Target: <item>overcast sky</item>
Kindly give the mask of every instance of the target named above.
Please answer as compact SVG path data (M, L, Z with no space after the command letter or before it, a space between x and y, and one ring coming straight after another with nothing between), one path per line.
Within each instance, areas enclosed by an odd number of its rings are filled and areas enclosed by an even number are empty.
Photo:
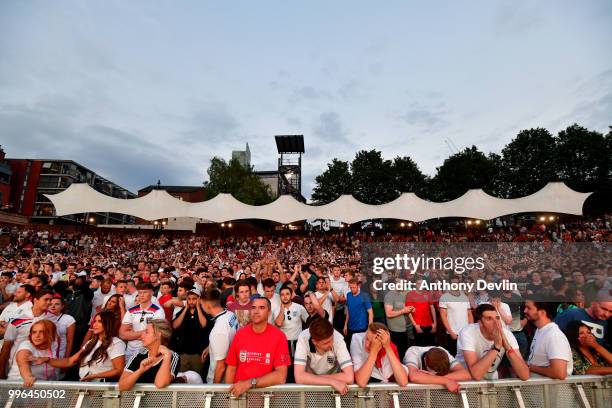
M486 152L498 152L521 129L542 126L556 132L575 122L605 133L612 121L612 1L471 1L467 2L347 1L30 1L6 0L0 2L0 141L8 157L73 159L132 191L161 180L163 184L201 185L211 156L228 157L249 142L256 171L276 169L275 134L304 134L306 152L303 163L304 196L310 196L316 175L322 172L333 157L350 160L359 149L379 149L388 158L409 154L425 173L432 175L450 151L445 140L449 139L460 149L474 144Z

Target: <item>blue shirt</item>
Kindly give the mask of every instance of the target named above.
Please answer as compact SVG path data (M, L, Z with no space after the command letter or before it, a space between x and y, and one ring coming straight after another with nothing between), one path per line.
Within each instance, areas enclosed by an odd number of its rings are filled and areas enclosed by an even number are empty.
M576 321L580 321L589 327L589 328L599 344L605 345L606 343L605 335L608 322L605 320L600 320L593 318L583 309L571 309L557 315L554 322L558 325L561 330L565 332L570 322Z
M369 295L360 291L356 296L349 292L346 296L346 305L349 315L349 320L347 325L348 329L354 331L363 330L368 327L368 310L372 309L372 307Z

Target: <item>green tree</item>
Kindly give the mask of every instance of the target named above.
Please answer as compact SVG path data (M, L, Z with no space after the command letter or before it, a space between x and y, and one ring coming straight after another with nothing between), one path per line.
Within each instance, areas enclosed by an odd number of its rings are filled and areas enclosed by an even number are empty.
M343 194L352 194L352 177L349 168L349 163L335 158L328 164L328 168L321 174L315 178L316 185L313 190L312 198L313 202L320 205L329 203L335 200Z
M209 178L207 185L208 194L213 197L220 193L227 193L231 194L237 199L245 204L256 205L262 205L273 201L273 197L268 186L263 183L253 172L252 167L246 167L241 165L238 160L233 159L228 163L224 160L214 156L207 171Z
M362 150L357 153L351 164L352 179L353 187L353 194L355 198L364 203L371 204L383 204L391 201L399 196L394 187L395 183L393 171L393 163L389 160L384 160L380 151L372 150L368 151Z
M397 156L393 161L392 166L392 173L394 177L394 186L397 195L407 192L411 192L421 196L425 196L428 179L420 170L415 162L409 156L401 157Z
M437 168L437 172L431 183L432 193L431 198L440 201L446 201L458 198L468 190L481 188L491 194L495 194L495 181L498 174L498 168L499 156L495 155L491 155L487 156L476 148L475 145L447 158L440 167Z
M609 144L601 133L589 130L581 126L575 124L559 132L557 138L557 165L559 178L578 190L591 191L605 184L610 178L610 171L609 167L610 157Z
M611 131L605 136L598 132L589 130L575 123L557 134L557 166L559 179L565 182L569 187L578 191L589 192L596 192L586 201L584 212L588 214L595 214L608 212L612 211L612 164Z
M544 187L548 182L557 180L555 164L556 150L555 138L549 131L543 128L534 128L527 130L523 130L509 143L502 150L496 189L502 198L513 198L522 197L533 193Z

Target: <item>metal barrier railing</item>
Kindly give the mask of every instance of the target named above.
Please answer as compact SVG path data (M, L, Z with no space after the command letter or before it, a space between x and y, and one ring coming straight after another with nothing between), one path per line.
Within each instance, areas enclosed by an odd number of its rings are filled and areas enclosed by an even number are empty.
M480 381L460 383L460 392L456 394L449 392L441 386L410 384L404 388L393 384L372 384L364 388L350 385L348 394L341 396L330 387L289 384L252 390L239 398L230 397L227 385L200 385L174 384L159 390L154 385L137 384L132 391L119 392L115 383L51 382L38 382L31 388L24 388L21 382L10 381L0 381L0 406L7 408L19 407L36 408L140 408L148 407L163 408L190 408L194 407L215 408L393 408L450 408L454 407L473 408L575 408L612 408L612 376L573 376L563 381L546 379Z

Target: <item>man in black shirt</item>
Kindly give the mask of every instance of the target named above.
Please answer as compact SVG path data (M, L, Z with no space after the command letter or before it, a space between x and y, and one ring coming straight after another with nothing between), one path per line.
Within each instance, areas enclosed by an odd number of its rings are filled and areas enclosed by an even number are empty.
M181 309L177 314L172 324L174 331L174 348L180 356L181 360L180 371L183 372L190 370L194 371L201 375L203 374L203 363L201 357L203 350L208 347L210 329L204 312L200 303L200 292L196 289L191 289L187 295L186 306Z

